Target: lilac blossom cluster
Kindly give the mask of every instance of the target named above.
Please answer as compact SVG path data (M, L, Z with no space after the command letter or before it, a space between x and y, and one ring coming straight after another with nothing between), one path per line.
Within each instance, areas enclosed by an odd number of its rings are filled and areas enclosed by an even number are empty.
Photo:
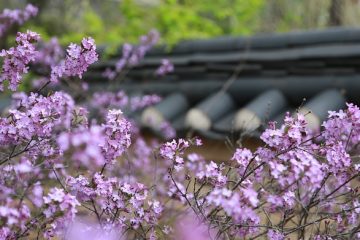
M174 65L169 61L171 60L166 59L162 59L161 64L158 69L157 69L155 73L156 73L157 76L163 76L174 71Z
M183 205L189 207L201 225L206 224L207 232L200 228L193 227L192 236L197 236L201 239L209 239L213 237L222 239L243 238L257 239L265 237L271 240L294 238L302 239L306 237L312 239L337 239L341 235L351 236L355 239L360 237L359 228L360 210L358 190L359 172L359 164L356 159L356 152L358 154L360 113L359 108L353 104L348 104L348 108L337 112L329 112L329 117L323 124L323 129L318 133L308 130L304 116L300 114L293 116L287 115L282 126L276 129L276 123L271 122L260 138L266 143L254 151L241 147L236 149L231 161L219 164L212 161L208 163L196 154L191 153L185 158L184 153L192 145L186 140L173 141L163 144L158 154L168 161L172 161L169 172L170 178L168 182L170 185L169 196L180 201ZM324 227L315 229L309 226L324 224Z
M16 37L16 44L18 45L7 50L2 50L0 53L0 57L4 58L2 69L2 73L0 77L0 91L4 91L4 81L9 81L9 87L12 91L16 91L18 86L22 79L23 74L28 73L28 64L36 59L37 52L35 49L34 42L37 42L40 38L39 34L29 31L25 33L18 33Z
M127 228L133 229L146 228L147 230L152 232L158 223L158 219L162 212L163 208L159 201L149 197L149 189L144 185L140 183L122 181L115 177L106 177L100 173L94 173L92 180L80 175L78 178L69 177L66 182L69 189L80 201L90 202L94 210L94 211L101 212L101 216L97 216L100 224L107 225L113 229L117 228L119 232L124 232Z
M110 80L114 80L125 68L137 66L140 62L145 56L148 51L159 41L159 34L156 30L152 30L146 35L141 36L139 40L139 44L135 46L128 43L125 43L122 48L122 55L120 59L115 63L115 69L107 68L103 74L107 78Z
M99 111L101 114L106 115L108 108L120 109L129 111L133 112L144 109L146 107L154 105L160 102L162 99L161 97L155 94L150 94L130 96L123 91L121 90L117 92L102 91L94 93L90 101L90 106L95 110Z
M203 143L199 138L171 139L164 143L148 140L122 111L131 113L160 101L158 96L131 97L123 92L97 92L92 96L91 107L97 109L102 114L91 116L91 109L79 104L70 94L61 91L51 92L45 95L39 91L31 93L16 92L13 97L13 102L0 119L0 239L94 239L101 240L138 239L175 239L179 240L206 239L265 239L274 240L297 239L360 239L359 163L360 109L354 104L347 104L347 108L336 112L331 110L319 133L309 130L304 116L287 114L281 127L272 121L261 135L262 145L252 150L235 144L231 158L221 161L208 159L200 154ZM43 63L52 69L51 76L44 77L55 81L63 77L80 78L90 65L97 60L96 47L92 38L84 38L81 45L71 44L63 61L53 52L42 48L43 53L37 54L33 42L40 38L34 32L18 33L16 47L3 52L5 57L1 79L9 79L14 91L20 82L19 76L27 71L27 64L38 56L46 56ZM135 51L131 50L126 61L136 63L154 42L154 37L147 36L141 39L142 48Z
M89 127L85 126L81 126L73 131L71 132L65 132L61 133L57 140L61 152L65 154L70 152L71 156L69 156L73 161L90 169L94 166L97 167L113 162L124 153L125 150L129 147L131 142L130 135L130 124L123 116L121 110L110 110L105 123L100 126L98 125L93 125Z
M98 55L96 52L96 47L94 39L89 37L87 38L83 38L80 45L75 44L71 43L68 48L66 57L64 61L57 65L52 67L50 81L56 83L60 78L65 77L76 77L82 78L83 73L86 72L88 67L92 64L98 60Z
M36 16L38 12L38 8L31 4L27 4L24 10L16 9L12 10L8 9L4 9L2 13L0 13L0 37L3 37L8 30L15 24L22 25L32 17Z
M14 144L24 144L36 139L51 138L53 133L62 129L71 128L72 112L74 106L74 102L70 95L62 92L57 92L50 96L47 97L34 93L21 99L21 108L10 109L8 116L0 118L0 123L1 127L0 134L0 142L2 146L8 146Z

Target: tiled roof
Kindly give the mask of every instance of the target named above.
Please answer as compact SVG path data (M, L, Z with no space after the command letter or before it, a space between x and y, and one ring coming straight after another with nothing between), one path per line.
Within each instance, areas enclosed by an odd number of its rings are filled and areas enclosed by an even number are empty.
M337 110L344 107L346 101L360 104L360 29L335 28L321 31L297 32L282 34L269 34L250 37L224 37L207 40L194 40L181 42L168 52L164 46L152 50L138 66L129 71L127 77L118 88L130 93L156 93L164 97L162 102L139 113L136 118L141 125L157 131L162 121L168 121L181 135L192 129L207 137L222 138L234 133L245 132L261 129L266 121L273 120L281 122L285 112L297 109L305 113L312 111L306 115L311 127L317 128L326 117L328 110ZM96 64L86 76L94 89L103 89L105 80L101 77L105 68L114 66L117 57ZM175 71L169 75L161 78L154 77L154 73L164 57L168 59L175 65Z

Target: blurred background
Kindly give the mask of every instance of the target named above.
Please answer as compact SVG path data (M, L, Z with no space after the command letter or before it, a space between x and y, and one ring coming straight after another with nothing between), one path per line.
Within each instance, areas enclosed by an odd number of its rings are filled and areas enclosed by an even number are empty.
M320 29L332 26L360 26L360 0L354 0L50 0L0 0L0 8L23 8L28 2L40 7L40 15L22 27L23 29L31 27L32 30L41 33L43 39L47 40L51 36L57 36L62 44L80 41L84 35L90 35L95 38L97 43L112 46L126 41L135 43L140 35L147 33L149 29L156 28L160 33L162 37L161 41L172 45L183 39L204 38L225 35L249 35L261 32L286 32L292 30Z

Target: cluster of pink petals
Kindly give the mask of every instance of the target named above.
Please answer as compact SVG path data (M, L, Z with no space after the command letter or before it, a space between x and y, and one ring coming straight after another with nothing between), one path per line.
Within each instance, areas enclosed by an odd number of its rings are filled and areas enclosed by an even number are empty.
M16 9L12 10L8 9L4 9L2 13L0 13L0 38L4 36L7 31L15 24L22 25L32 17L36 16L38 12L38 8L32 5L33 4L27 4L24 10Z
M130 147L131 141L131 137L130 133L131 129L131 123L125 119L121 110L109 110L106 120L106 123L102 125L106 139L104 143L100 145L103 151L103 154L107 163L111 162L113 161L124 153L126 149Z
M245 188L240 192L234 192L228 189L224 188L216 188L207 196L207 200L209 204L213 204L216 206L221 206L227 214L233 218L238 223L248 223L257 224L260 222L260 218L253 209L253 207L257 207L259 202L257 192L250 188Z
M117 61L115 65L115 69L111 69L109 68L102 74L110 80L115 79L118 74L126 67L133 67L139 64L146 54L159 40L159 33L155 30L151 30L148 34L140 37L139 41L140 41L139 45L135 46L127 43L123 45L121 58Z
M329 117L322 125L325 130L322 135L327 143L334 143L341 142L345 146L347 146L347 148L351 148L358 144L360 140L360 114L359 107L351 103L347 103L347 110L341 110L337 112L331 111L329 113Z
M1 128L0 133L0 142L3 146L11 144L19 144L33 140L43 138L47 138L51 137L54 131L68 128L71 126L72 116L72 111L74 108L74 103L72 98L68 94L61 92L55 92L54 94L47 97L34 93L25 98L21 102L21 108L13 109L9 110L10 116L0 118L0 124Z
M174 166L175 171L180 171L184 166L184 160L183 156L186 149L190 147L190 142L186 140L182 139L177 139L179 140L172 140L171 142L167 142L160 147L160 156L164 159L170 162L173 162Z
M360 111L358 107L352 104L348 104L348 109L337 112L329 112L329 119L323 123L324 129L319 135L309 131L304 116L300 114L293 116L287 115L284 124L277 129L275 123L270 123L269 128L260 136L266 145L259 147L254 151L244 148L237 148L232 158L230 165L226 163L218 164L214 162L206 163L204 159L193 153L184 158L185 151L191 144L185 140L168 142L160 147L160 155L165 159L172 161L172 167L177 171L169 173L173 181L169 181L169 197L180 200L183 205L191 206L198 217L209 224L208 228L213 229L220 226L210 225L214 220L223 216L213 216L216 209L222 209L232 220L227 222L224 227L229 228L228 234L241 237L250 237L262 232L262 227L255 227L260 224L261 215L258 211L259 204L270 214L286 211L291 211L298 206L310 206L316 202L322 211L333 212L337 218L336 231L343 231L350 226L357 226L359 222L360 204L354 197L341 207L344 214L336 214L338 206L334 199L327 199L336 191L339 196L358 193L357 187L352 187L347 179L351 176L358 176L359 164L354 164L350 154L358 152L359 118ZM287 235L285 231L270 226L267 231L267 239L286 239ZM195 186L192 192L190 181L194 177L197 182L211 188L203 195L199 196ZM326 239L318 236L313 239Z
M140 227L140 224L143 227L148 226L151 228L155 226L163 210L163 207L158 200L150 199L148 189L143 184L134 182L135 183L124 182L115 177L108 178L99 173L95 173L91 181L82 176L76 178L70 177L67 180L67 185L71 192L76 195L78 199L85 201L92 201L96 203L104 213L104 217L101 221L101 224L105 224L112 220L113 226L116 226L122 230L127 224L131 224L131 227L136 229ZM114 211L118 213L118 215L113 216Z
M303 115L298 113L296 117L292 117L288 112L284 120L284 124L277 130L274 123L270 123L269 128L265 130L262 134L260 138L269 146L275 148L280 151L285 150L295 145L301 144L304 139L304 136L310 136L309 131L306 126L307 124Z
M99 126L92 126L88 128L82 127L72 132L65 132L60 135L57 140L60 149L66 156L70 155L70 158L76 163L80 165L91 167L92 166L98 167L105 164L105 159L102 154L101 144L104 144L105 140L103 133L103 129Z
M227 177L223 174L224 167L225 166L221 164L221 165L214 163L216 162L211 161L210 163L205 165L203 168L204 169L199 169L196 175L197 178L201 181L205 181L205 179L209 183L215 186L219 186L220 187L225 185L227 181Z
M284 240L286 239L284 235L284 234L281 233L281 232L271 229L270 229L267 234L267 238L270 240Z
M72 160L80 165L86 166L89 168L95 168L114 161L123 154L126 149L130 146L131 142L130 130L131 126L129 122L123 116L122 112L119 110L110 110L105 123L100 126L98 125L93 125L89 127L85 126L81 126L73 131L71 132L64 132L57 137L57 142L60 149L66 156L70 156Z
M146 107L154 105L160 102L162 98L159 96L155 94L148 94L150 95L135 96L130 98L130 107L132 111L135 111L143 109Z
M77 211L77 207L81 205L76 198L72 195L64 191L64 189L55 188L51 188L47 196L43 196L45 209L44 209L43 213L47 219L54 219L50 226L44 233L45 239L51 239L55 236L61 236L62 232L66 230L71 223L75 218ZM53 217L56 215L58 217Z
M94 93L91 99L90 104L91 107L102 115L106 115L109 108L110 109L120 109L131 112L137 111L145 108L146 107L154 105L161 101L161 97L155 94L142 95L136 96L131 96L127 95L124 91L121 90L117 92L103 91Z
M108 109L110 108L114 108L123 109L129 104L129 96L123 91L114 92L106 91L103 91L99 92L95 92L92 97L90 103L91 107L101 112L106 114Z
M16 91L22 79L23 74L28 73L28 63L35 61L37 53L35 47L33 43L38 41L40 38L39 34L29 31L25 33L18 33L16 38L16 42L17 46L13 47L8 50L1 50L0 57L4 58L2 69L2 73L0 77L0 91L5 90L3 85L6 80L9 82L9 87L12 91Z
M86 38L82 38L81 45L77 45L73 43L68 46L67 53L65 60L58 65L52 67L50 80L53 82L58 82L60 78L65 77L73 77L78 76L76 77L82 78L83 73L86 72L89 66L98 60L98 55L96 52L96 47L94 39L90 37Z
M2 224L2 226L0 226L0 239L8 239L15 238L14 234L11 230L11 228L15 226L16 227L22 230L26 230L26 223L29 219L31 215L30 210L25 204L20 205L22 206L16 207L11 206L8 202L8 204L0 206L0 221Z
M156 75L161 76L163 76L170 73L174 71L174 65L169 61L171 60L166 59L162 59L161 64L157 70L156 71Z

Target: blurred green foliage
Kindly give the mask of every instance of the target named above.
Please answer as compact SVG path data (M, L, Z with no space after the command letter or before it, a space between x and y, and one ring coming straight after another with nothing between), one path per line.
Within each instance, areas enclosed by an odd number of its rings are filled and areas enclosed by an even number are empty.
M106 44L111 47L124 42L137 42L139 36L154 28L158 30L162 37L161 42L171 45L183 39L200 38L205 38L223 35L247 35L259 32L274 32L327 27L329 20L329 9L333 0L189 0L50 0L0 0L0 8L21 8L30 2L40 7L40 15L22 28L29 28L40 33L45 40L53 36L57 36L62 44L66 45L70 42L79 42L84 35L93 36L98 44ZM343 0L342 12L344 25L360 25L360 4L356 4L354 0Z
M58 36L61 43L77 42L85 35L91 35L99 43L114 45L125 41L136 42L139 36L154 28L158 30L162 37L162 41L170 45L184 39L195 38L203 38L231 34L250 34L256 32L260 26L261 12L265 5L266 0L201 0L197 1L191 0L153 0L141 1L131 0L111 1L107 0L101 1L84 0L38 1L29 1L41 8L40 14L37 19L23 28L30 28L40 33L45 40L54 35Z

